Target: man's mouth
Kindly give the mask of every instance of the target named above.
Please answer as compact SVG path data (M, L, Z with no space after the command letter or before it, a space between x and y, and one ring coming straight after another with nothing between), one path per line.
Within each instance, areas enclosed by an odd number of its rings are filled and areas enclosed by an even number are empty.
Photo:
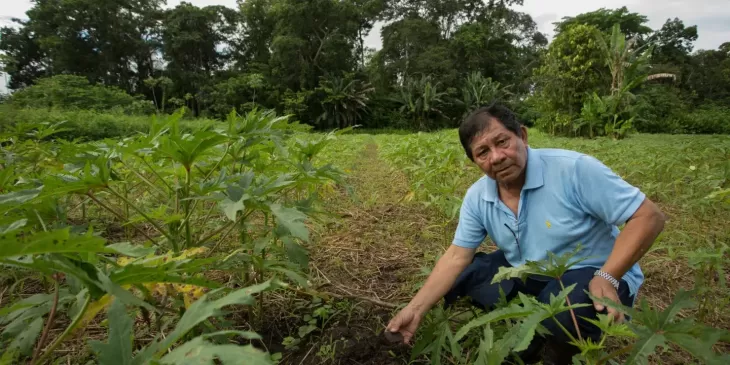
M496 171L496 174L502 174L500 173L504 172L510 168L512 166L508 166L506 167L505 167Z

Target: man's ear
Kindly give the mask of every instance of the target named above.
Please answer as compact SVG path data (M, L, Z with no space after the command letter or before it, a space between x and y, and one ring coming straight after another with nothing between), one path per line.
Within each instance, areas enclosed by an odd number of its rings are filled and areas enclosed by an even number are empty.
M528 144L528 135L527 126L526 128L523 124L521 127L520 125L521 135L522 135L521 138L525 144Z

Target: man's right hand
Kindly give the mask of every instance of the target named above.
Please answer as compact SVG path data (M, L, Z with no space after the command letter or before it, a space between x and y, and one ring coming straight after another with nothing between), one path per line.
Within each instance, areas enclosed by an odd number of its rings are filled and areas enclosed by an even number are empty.
M423 313L410 305L408 305L399 312L389 323L385 330L394 333L400 333L405 344L408 344L413 337L423 317Z
M400 333L403 338L403 342L408 344L413 337L424 315L445 295L455 282L457 277L471 262L475 254L475 249L465 248L457 246L452 244L438 261L433 270L422 287L408 305L399 312L389 323L386 330L392 333Z

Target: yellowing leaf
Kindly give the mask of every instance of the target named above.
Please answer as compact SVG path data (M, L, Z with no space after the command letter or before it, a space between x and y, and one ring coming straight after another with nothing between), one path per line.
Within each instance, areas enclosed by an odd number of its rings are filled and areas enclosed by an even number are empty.
M113 302L113 297L108 294L104 294L99 300L89 303L89 304L81 319L80 318L80 323L76 330L77 332L80 329L85 328L97 315L100 312L109 306Z

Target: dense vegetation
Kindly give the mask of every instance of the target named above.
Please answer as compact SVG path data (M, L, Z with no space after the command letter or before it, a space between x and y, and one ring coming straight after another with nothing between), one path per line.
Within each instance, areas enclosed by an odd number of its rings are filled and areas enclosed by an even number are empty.
M697 38L697 25L686 26L679 18L670 19L659 29L648 28L646 16L623 9L600 9L555 23L556 37L550 44L530 16L510 8L523 1L441 0L247 0L236 9L219 6L196 7L186 2L167 10L160 0L93 1L89 0L38 0L15 27L3 27L0 33L3 69L10 75L10 87L16 91L8 102L18 108L80 108L134 113L171 112L182 107L189 110L188 115L222 118L235 108L239 113L262 107L293 115L303 122L324 129L360 124L372 128L430 129L456 126L463 115L475 106L501 100L516 108L527 122L553 134L622 137L629 131L672 133L730 133L727 117L730 106L730 43L724 43L716 50L694 50L693 43ZM382 23L382 48L376 51L365 47L364 38L377 22Z

